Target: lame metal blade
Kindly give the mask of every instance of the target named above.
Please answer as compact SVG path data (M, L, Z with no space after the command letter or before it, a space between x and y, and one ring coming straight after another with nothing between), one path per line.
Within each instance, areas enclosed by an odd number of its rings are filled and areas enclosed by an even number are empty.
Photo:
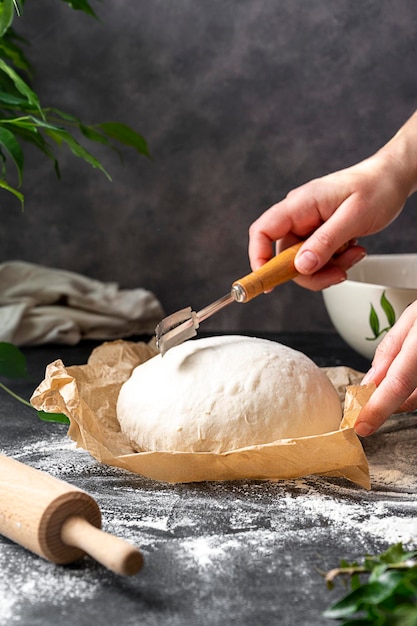
M196 335L199 324L196 313L189 307L187 307L163 319L158 325L156 329L156 342L162 356L171 348L180 344Z
M235 290L232 289L231 293L227 294L201 310L196 312L189 307L180 310L164 318L157 326L155 330L156 342L158 348L162 356L171 348L178 345L195 336L201 322L205 320L224 307L235 301L239 301L237 295L235 296Z

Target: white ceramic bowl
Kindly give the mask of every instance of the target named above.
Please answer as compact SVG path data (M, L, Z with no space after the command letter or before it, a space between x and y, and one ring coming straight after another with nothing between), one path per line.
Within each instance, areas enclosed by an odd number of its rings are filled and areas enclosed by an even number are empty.
M384 255L369 255L348 271L348 280L340 284L323 290L323 296L326 308L332 322L341 337L355 350L368 359L372 360L376 347L389 329L409 304L417 299L417 254L388 254Z

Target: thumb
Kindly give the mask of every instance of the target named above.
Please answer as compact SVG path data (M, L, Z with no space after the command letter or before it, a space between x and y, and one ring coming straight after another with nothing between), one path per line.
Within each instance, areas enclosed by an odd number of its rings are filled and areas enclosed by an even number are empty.
M294 264L297 271L301 274L309 275L315 273L325 265L336 254L341 254L348 245L355 242L349 238L350 233L341 230L333 233L329 227L329 222L316 230L303 244L295 257Z

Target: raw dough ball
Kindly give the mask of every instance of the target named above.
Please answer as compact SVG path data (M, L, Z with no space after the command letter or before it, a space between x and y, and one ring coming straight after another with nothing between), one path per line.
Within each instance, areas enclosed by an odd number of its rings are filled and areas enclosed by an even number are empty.
M240 336L219 336L189 341L171 349L162 357L158 355L138 366L121 388L117 405L117 416L123 432L143 451L223 452L286 438L294 438L325 433L339 429L342 410L337 393L330 381L315 363L302 353L272 341Z

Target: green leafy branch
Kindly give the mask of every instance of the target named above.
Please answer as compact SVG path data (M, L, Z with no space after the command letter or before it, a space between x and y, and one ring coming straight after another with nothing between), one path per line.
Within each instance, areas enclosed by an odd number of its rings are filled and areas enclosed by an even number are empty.
M325 579L329 588L333 588L335 579L340 576L350 580L350 591L341 599L328 608L323 615L329 619L338 620L342 626L364 626L368 625L387 626L417 626L417 551L405 551L401 543L392 546L379 556L366 556L361 565L355 562L350 564L342 560L340 567L332 570L325 574ZM367 580L362 583L361 576L367 576Z
M373 337L366 337L366 340L371 341L378 339L381 335L389 330L395 324L396 320L396 316L393 307L387 298L384 291L381 296L380 301L381 308L384 312L387 319L388 324L389 325L381 329L381 325L378 316L372 303L371 304L369 319L369 324L371 329L373 333Z
M13 379L27 379L28 375L25 355L14 345L7 342L0 342L0 376ZM49 413L42 411L38 411L26 400L14 392L10 388L0 381L0 388L4 391L23 404L35 411L42 420L50 422L55 422L65 424L69 424L69 418L63 414Z
M33 77L33 69L23 50L22 45L27 43L24 39L18 36L12 26L14 18L22 14L23 0L0 0L0 188L14 195L20 202L23 208L24 196L20 190L23 181L24 165L24 153L22 142L32 144L51 160L57 176L60 179L60 173L57 150L64 145L76 156L100 171L111 181L110 175L102 165L75 135L90 142L100 143L115 151L121 156L120 146L132 148L142 155L149 157L149 151L145 138L125 124L113 121L95 124L86 124L76 117L57 108L41 106L39 97L27 82ZM91 16L96 17L94 10L86 0L63 0L73 9L82 11ZM8 164L12 164L17 183L11 183Z

